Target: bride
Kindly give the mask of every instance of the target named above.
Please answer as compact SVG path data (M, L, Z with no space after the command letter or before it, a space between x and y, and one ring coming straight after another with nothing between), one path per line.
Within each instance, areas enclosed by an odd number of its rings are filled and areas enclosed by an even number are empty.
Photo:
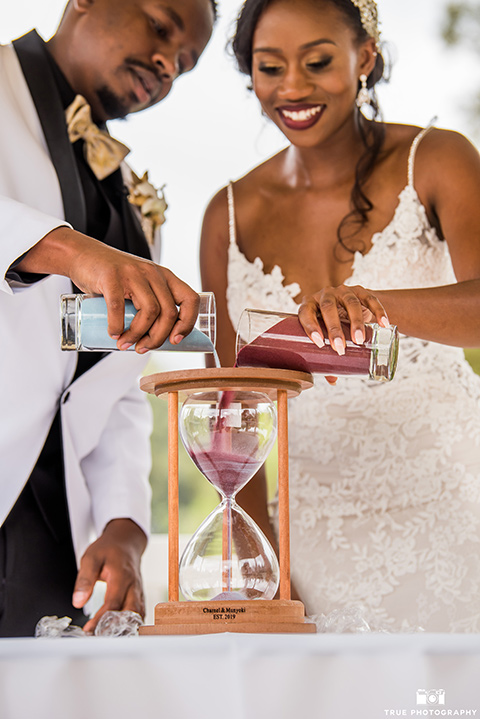
M396 324L401 334L399 364L394 381L384 385L356 377L316 381L315 387L290 402L291 546L293 584L309 615L326 614L336 609L360 607L373 626L398 631L421 627L427 631L480 632L480 381L465 360L462 347L480 347L480 158L474 147L459 133L380 122L374 88L384 72L375 0L246 0L237 22L233 46L240 70L249 75L262 110L288 138L289 146L216 194L206 210L202 232L201 261L203 289L215 291L218 305L218 349L223 365L234 362L235 328L244 307L297 312L308 335L321 347L324 338L316 317L323 317L331 344L342 355L345 341L339 319L348 316L356 343L364 342L364 321ZM264 474L260 474L245 489L239 501L272 539L276 530L276 500L267 508Z

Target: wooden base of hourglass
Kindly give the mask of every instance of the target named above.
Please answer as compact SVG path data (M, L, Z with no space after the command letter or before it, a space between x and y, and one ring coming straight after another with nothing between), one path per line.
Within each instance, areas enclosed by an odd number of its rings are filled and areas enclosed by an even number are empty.
M306 620L304 606L300 601L276 599L272 600L226 600L169 602L157 604L154 613L154 625L140 627L139 633L143 635L171 635L204 634L228 632L239 633L316 633L316 625Z
M180 635L228 632L261 633L315 633L316 625L306 620L303 603L290 599L289 494L288 481L288 398L296 396L313 385L311 374L287 370L252 368L221 368L176 371L153 374L141 379L140 389L157 396L168 394L168 503L169 525L169 601L155 605L154 625L139 627L140 635ZM178 396L211 390L246 390L263 392L277 402L278 481L280 598L272 600L243 600L179 601L178 570L179 566L178 481Z

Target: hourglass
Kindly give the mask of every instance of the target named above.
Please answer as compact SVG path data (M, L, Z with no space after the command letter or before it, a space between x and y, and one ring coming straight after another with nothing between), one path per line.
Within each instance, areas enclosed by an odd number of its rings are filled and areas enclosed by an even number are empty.
M288 420L287 399L312 385L312 377L307 373L285 370L238 368L221 368L160 373L141 379L141 389L159 396L167 393L169 406L169 601L155 606L155 625L141 627L140 634L195 634L227 631L242 632L315 632L315 624L306 621L303 603L290 599L290 574L288 508ZM187 452L200 471L219 492L219 503L193 535L179 560L178 543L178 429ZM236 495L250 480L265 461L278 435L279 463L278 497L279 505L279 561L267 538L253 520L236 502ZM178 414L179 396L184 401ZM280 598L275 599L279 587ZM277 400L278 412L273 401Z

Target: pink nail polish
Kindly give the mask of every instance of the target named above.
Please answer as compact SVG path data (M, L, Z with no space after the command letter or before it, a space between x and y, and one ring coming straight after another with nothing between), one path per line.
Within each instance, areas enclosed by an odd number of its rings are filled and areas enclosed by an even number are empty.
M353 375L366 376L379 381L389 381L394 377L398 354L398 333L396 327L379 328L380 323L365 323L362 329L363 340L360 345L345 347L343 338L333 339L331 348L328 338L325 343L325 349L317 352L312 345L315 341L314 332L310 336L311 341L306 341L305 331L296 315L255 310L245 310L243 316L250 321L242 323L242 331L237 333L237 341L242 341L236 360L236 367L274 367L334 376ZM343 323L345 336L351 337L359 328L351 331L347 322ZM318 335L328 337L327 329L320 319Z
M311 334L311 338L313 341L320 349L324 347L325 345L324 341L320 334L321 333L315 332Z
M334 339L334 345L335 349L339 356L343 356L345 354L345 350L342 339L338 337Z

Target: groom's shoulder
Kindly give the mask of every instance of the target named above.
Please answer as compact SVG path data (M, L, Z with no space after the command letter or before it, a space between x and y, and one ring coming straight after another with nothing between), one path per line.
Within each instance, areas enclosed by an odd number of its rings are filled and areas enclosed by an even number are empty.
M15 88L15 84L24 82L23 72L16 52L12 43L4 43L0 45L0 82L13 88Z

